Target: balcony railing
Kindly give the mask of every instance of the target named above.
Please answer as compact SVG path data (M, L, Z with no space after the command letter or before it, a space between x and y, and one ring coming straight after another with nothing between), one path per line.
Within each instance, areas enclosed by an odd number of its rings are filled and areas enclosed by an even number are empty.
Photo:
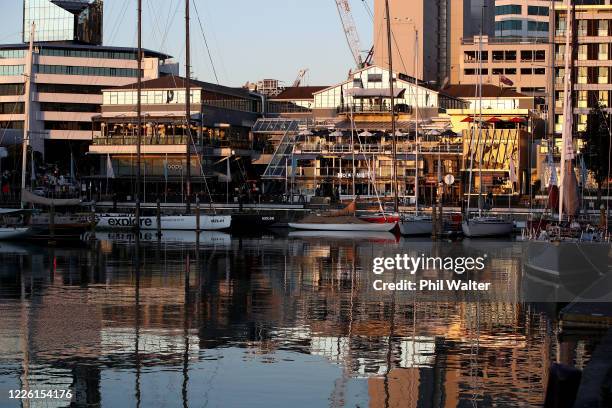
M171 135L167 136L142 136L141 141L141 145L183 145L187 143L187 136L181 135ZM113 136L111 137L96 137L92 140L94 145L137 145L137 136Z
M359 104L347 105L342 105L337 107L337 113L390 113L391 109L389 104L384 103L382 104L373 104L363 105ZM412 113L412 106L404 104L396 104L395 109L396 113Z
M391 154L393 147L391 143L377 144L355 144L354 148L349 144L325 143L304 143L296 145L295 152L301 154L326 153L345 154L378 154ZM434 154L441 153L462 154L462 144L421 144L419 148L419 152L425 154ZM401 154L410 154L415 153L415 148L414 143L397 143L397 152Z

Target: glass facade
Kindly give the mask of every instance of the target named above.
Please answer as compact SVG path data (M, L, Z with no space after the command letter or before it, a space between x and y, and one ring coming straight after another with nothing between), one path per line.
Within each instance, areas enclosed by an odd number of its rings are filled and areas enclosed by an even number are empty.
M23 75L24 71L24 65L3 65L1 66L0 67L0 76L16 76Z
M25 50L21 49L19 50L0 50L0 59L17 59L24 58L25 54Z
M37 65L38 73L43 74L70 75L97 76L124 77L137 77L138 73L138 69L120 68L113 68L91 67L75 66L53 65ZM142 70L141 75L142 77Z
M142 91L141 96L141 104L185 104L185 90L151 90L149 91ZM133 105L137 103L137 91L108 91L104 93L103 105ZM191 103L197 104L201 102L201 90L191 90Z
M75 41L98 45L102 45L102 36L103 6L101 0L24 0L23 23L23 42L30 42L30 28L33 22L36 24L35 42L61 41Z
M41 48L38 55L49 56L69 57L84 58L115 59L130 60L136 60L136 52L122 51L103 51L93 50L63 49ZM0 53L0 59L2 54Z
M519 15L522 13L522 6L520 5L503 5L501 6L496 6L495 9L495 14L498 15L506 15L510 14Z

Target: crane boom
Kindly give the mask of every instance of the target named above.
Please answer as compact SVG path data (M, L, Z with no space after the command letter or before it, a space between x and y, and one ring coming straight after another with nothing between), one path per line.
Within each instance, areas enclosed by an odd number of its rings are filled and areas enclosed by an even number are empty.
M306 69L301 69L298 73L298 75L296 79L292 85L292 87L299 87L304 77L309 70L308 68L304 68Z
M364 62L361 53L360 41L355 22L352 15L351 9L349 4L349 0L335 0L336 4L348 45L358 68L362 68L364 66Z

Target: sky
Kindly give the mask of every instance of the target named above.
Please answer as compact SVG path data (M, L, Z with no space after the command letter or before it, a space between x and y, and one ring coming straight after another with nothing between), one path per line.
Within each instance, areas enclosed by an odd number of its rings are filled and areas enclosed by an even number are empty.
M340 21L335 0L192 0L191 13L192 72L200 80L217 83L212 67L214 63L219 83L231 86L242 86L247 82L267 78L279 79L290 85L295 79L299 70L305 68L309 70L302 85L330 85L343 81L354 64ZM184 34L185 0L143 0L143 47L172 55L179 62L183 75L185 53ZM137 46L136 20L137 0L104 0L104 45ZM21 42L22 18L22 0L0 0L0 15L4 17L0 28L0 44ZM372 41L372 21L364 2L373 10L373 0L350 0L358 31L361 38L361 49L370 49ZM211 64L203 39L202 30L206 38L211 52L213 64Z

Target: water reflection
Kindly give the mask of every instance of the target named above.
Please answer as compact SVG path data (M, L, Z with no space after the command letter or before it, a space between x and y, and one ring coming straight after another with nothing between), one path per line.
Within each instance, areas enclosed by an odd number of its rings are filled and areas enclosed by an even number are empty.
M222 233L175 237L111 236L102 234L92 247L51 249L13 245L0 247L0 406L19 406L6 398L9 389L73 389L75 405L132 406L293 406L450 407L463 406L539 406L543 401L549 366L552 361L587 363L591 351L589 342L576 338L559 345L552 320L529 304L520 304L521 244L491 241L444 243L383 237L306 236L237 238ZM476 302L425 301L415 294L379 293L372 290L372 257L400 252L418 255L489 254L490 261L482 275L493 282L497 290ZM70 402L63 400L44 405L65 406ZM433 279L440 274L428 271Z

